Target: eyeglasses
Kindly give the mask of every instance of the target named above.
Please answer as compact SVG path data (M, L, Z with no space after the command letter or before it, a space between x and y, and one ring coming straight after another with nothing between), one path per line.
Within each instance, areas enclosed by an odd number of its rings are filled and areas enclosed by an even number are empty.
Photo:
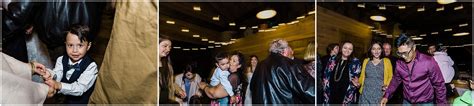
M405 52L397 52L397 55L404 58L408 56L408 55L413 49L413 47L411 47L409 51Z

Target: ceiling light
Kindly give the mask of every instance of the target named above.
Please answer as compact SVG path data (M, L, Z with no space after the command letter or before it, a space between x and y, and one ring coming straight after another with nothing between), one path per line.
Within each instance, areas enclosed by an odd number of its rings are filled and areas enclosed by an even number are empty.
M246 27L240 27L240 29L246 29Z
M425 11L424 5L422 8L418 8L417 10L418 12Z
M300 16L300 17L295 18L297 19L302 19L306 17L304 16Z
M201 11L201 8L199 6L195 6L194 5L193 10L197 11Z
M315 14L315 11L312 11L308 12L308 16L309 15Z
M237 24L233 22L228 24L230 25L228 26L235 26Z
M214 48L214 46L208 46L208 48Z
M436 11L443 11L444 9L444 5L443 7L437 8Z
M300 21L297 20L293 21L287 24L291 24L289 25L297 23Z
M425 34L421 34L418 36L428 36Z
M388 34L385 33L383 33L379 35L382 35L386 36Z
M365 8L365 4L358 4L357 7L364 8Z
M394 36L390 35L387 35L387 38L392 38Z
M435 34L440 34L437 32L433 32L430 34L434 35Z
M175 21L169 21L171 20L165 22L168 24L175 24Z
M415 40L422 40L424 38L420 37L415 37L411 39Z
M387 19L383 16L370 16L370 20L371 19L375 21L384 21Z
M269 29L264 31L268 32L277 31L275 30L277 29Z
M252 26L251 28L255 29L259 27L257 26Z
M286 25L286 23L285 23L281 23L277 25L282 26Z
M378 7L380 8L378 9L382 10L386 10L386 9L385 5L382 5Z
M467 47L468 46L474 46L474 44L466 44L462 45Z
M448 32L446 31L452 31L452 29L445 29L444 31Z
M468 23L464 23L466 24L460 24L459 27L469 26L468 25Z
M199 35L193 35L193 37L197 38L201 36Z
M208 39L201 39L202 41L206 41L207 43Z
M467 32L463 32L459 33L453 34L453 36L462 36L469 35L469 33Z
M400 5L399 4L398 9L406 9L406 6L402 5Z
M456 2L456 0L438 0L436 1L440 4L448 4Z
M264 32L264 30L258 30L258 32Z
M256 17L259 19L268 19L274 17L277 13L275 10L269 9L268 10L264 10L257 13Z
M189 51L191 49L187 48L182 49L185 51Z
M377 30L373 29L374 30L370 30L373 32L377 32Z
M189 32L189 29L184 28L180 31L185 32Z
M231 41L235 41L237 39L230 39Z
M274 26L271 28L278 28L278 26Z
M224 44L224 46L229 44L227 43L222 43L223 46Z
M461 5L459 6L454 8L454 10L458 10L463 9L463 5Z
M215 47L221 47L221 45L215 45Z
M373 29L375 27L371 26L368 26L369 29Z
M175 49L181 49L181 47L172 47Z
M210 43L215 43L215 41L207 41Z
M211 18L213 19L211 20L219 21L219 16L215 16Z
M206 50L206 48L200 48L200 50Z
M198 48L192 48L192 50L198 50Z

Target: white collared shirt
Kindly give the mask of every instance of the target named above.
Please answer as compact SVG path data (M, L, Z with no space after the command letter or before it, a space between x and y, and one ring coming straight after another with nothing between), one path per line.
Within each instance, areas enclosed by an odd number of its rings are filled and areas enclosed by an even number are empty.
M80 96L89 89L91 89L91 88L95 81L97 77L98 71L97 66L95 62L93 62L89 65L75 82L71 83L65 83L60 81L63 77L63 66L62 62L63 56L58 57L54 70L49 70L49 71L53 76L56 75L56 81L61 83L62 87L58 93L61 93L65 95ZM75 70L73 69L75 68L72 68L66 72L66 78L69 80ZM78 64L83 61L82 60L82 59L75 63L73 63L69 58L68 60L68 64L71 65Z

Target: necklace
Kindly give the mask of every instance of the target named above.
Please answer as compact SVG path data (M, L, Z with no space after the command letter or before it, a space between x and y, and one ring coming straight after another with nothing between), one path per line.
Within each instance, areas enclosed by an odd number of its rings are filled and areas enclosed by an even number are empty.
M338 66L337 64L335 75L334 73L334 78L335 82L339 82L342 77L344 69L345 69L346 65L344 65L344 61L342 59L341 62ZM339 73L339 68L342 64L343 65L342 69L339 74L339 77L337 77L338 71Z

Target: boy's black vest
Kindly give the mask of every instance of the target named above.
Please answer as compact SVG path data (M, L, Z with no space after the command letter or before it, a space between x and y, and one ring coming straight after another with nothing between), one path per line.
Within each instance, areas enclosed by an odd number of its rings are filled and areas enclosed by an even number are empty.
M69 65L69 59L68 55L63 55L62 61L63 67L63 76L61 80L61 82L66 83L71 83L76 82L81 75L92 62L94 62L94 61L90 56L86 54L82 60L79 65L79 69L81 70L75 70L69 79L70 80L67 80L66 75L67 71L71 69L72 68L74 68ZM92 93L94 89L95 85L95 81L93 81L93 85L85 92L80 96L64 95L66 96L65 101L65 103L70 104L87 104Z

